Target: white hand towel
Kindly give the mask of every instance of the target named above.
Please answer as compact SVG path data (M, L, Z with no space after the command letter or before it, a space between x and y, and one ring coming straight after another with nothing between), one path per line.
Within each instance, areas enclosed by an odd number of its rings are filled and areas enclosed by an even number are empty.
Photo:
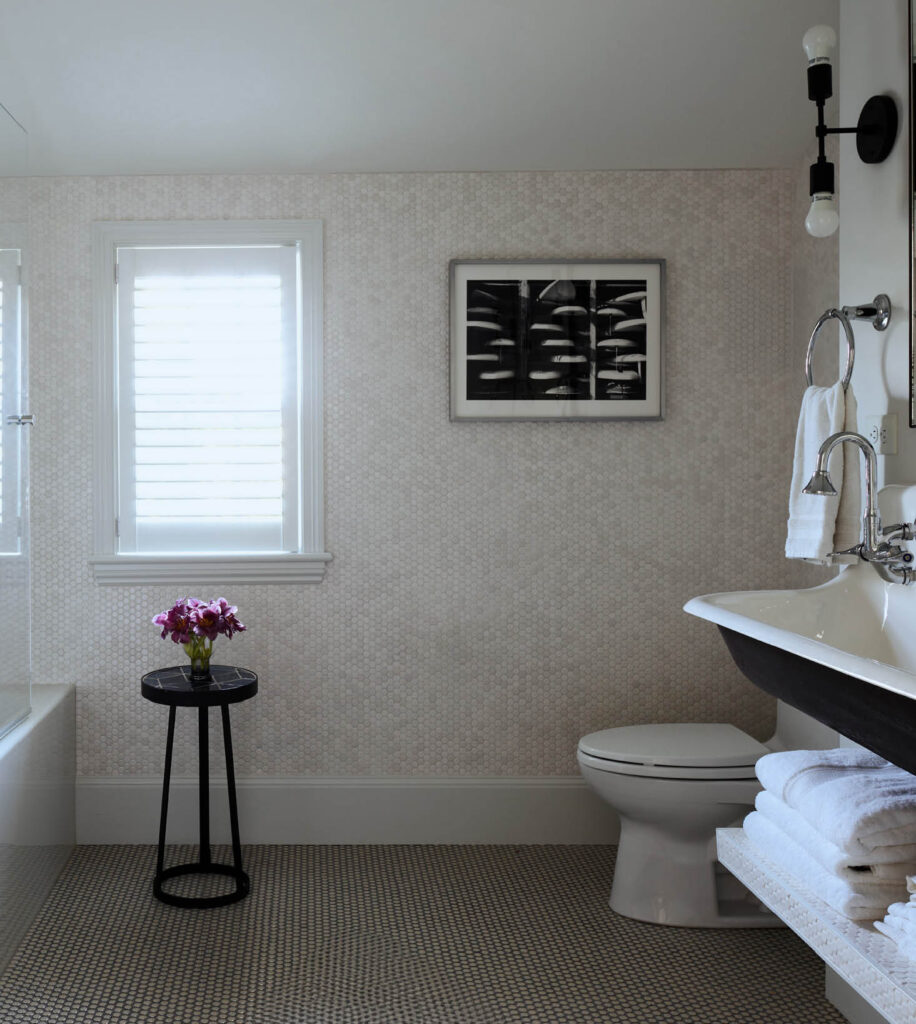
M796 437L795 453L789 499L789 513L785 551L786 558L803 558L827 564L831 552L848 548L859 542L861 521L861 492L858 459L845 457L845 445L838 445L830 457L829 472L839 495L826 497L803 494L803 489L814 470L819 447L830 435L845 430L857 431L857 408L851 385L844 391L841 382L828 388L809 386L803 395Z
M916 942L916 905L911 903L895 902L888 907L885 917L885 921L891 922Z
M893 920L886 918L882 920L875 920L874 927L897 943L907 938L906 933Z
M771 792L763 790L756 796L755 807L761 814L794 840L825 869L861 888L868 885L906 882L908 875L916 870L916 843L906 846L891 846L879 848L868 859L847 853L815 831L799 813Z
M836 747L823 750L791 750L766 754L757 760L755 770L759 780L766 790L785 801L787 788L802 776L814 769L833 768L844 771L888 766L889 761L869 751L853 747Z
M845 445L840 445L848 455L843 461L842 487L839 496L839 505L833 542L833 550L844 550L854 546L863 540L863 515L861 459L859 453L854 449L849 449ZM858 432L857 414L857 404L851 382L845 392L845 420L843 430L851 432ZM850 563L858 560L855 556L840 556L832 561Z
M895 919L886 917L883 921L874 921L874 927L893 940L896 944L899 955L910 960L916 960L916 941L906 932L898 927Z
M837 747L834 751L812 752L789 752L766 755L757 762L758 777L765 787L778 794L818 832L845 852L868 861L876 848L916 843L916 776L863 751ZM809 754L810 758L792 758L792 754ZM818 764L815 759L819 755L824 763Z
M814 895L842 915L853 920L876 919L892 901L898 900L906 890L903 881L898 885L872 885L861 891L848 881L829 872L808 855L795 841L757 811L748 814L743 826L746 835L765 857L794 877Z

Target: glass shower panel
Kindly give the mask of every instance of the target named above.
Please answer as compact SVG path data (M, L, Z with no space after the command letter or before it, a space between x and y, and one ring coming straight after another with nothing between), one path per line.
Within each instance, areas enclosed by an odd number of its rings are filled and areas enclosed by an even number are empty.
M25 354L25 318L23 280L23 257L26 247L27 215L27 180L24 175L28 142L23 128L0 105L0 299L0 620L3 624L0 642L0 736L25 717L30 711L30 552L28 520L28 490L29 438Z

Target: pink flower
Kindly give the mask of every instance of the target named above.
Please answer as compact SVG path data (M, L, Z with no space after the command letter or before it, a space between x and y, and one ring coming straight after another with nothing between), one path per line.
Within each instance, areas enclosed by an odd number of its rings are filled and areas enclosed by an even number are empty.
M214 601L207 605L201 604L193 610L193 628L195 633L212 641L220 634L220 608Z
M212 604L219 608L220 621L219 626L219 632L229 638L235 633L245 631L246 627L236 618L237 606L232 606L223 598L219 598Z
M179 599L172 608L158 615L152 620L154 624L161 627L161 637L165 638L169 633L173 642L183 644L189 641L193 627L192 616L192 611L187 600Z

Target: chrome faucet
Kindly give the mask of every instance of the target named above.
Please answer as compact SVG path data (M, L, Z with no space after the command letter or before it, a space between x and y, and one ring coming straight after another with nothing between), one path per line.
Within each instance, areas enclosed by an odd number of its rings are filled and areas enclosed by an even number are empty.
M914 560L913 554L902 549L897 541L913 540L915 535L913 524L896 524L882 529L877 503L876 481L877 463L875 450L866 438L856 432L844 431L833 434L822 443L818 452L815 470L802 492L810 495L829 496L838 494L828 474L827 466L830 454L838 444L852 443L861 450L865 459L865 477L866 499L863 520L863 541L853 547L842 551L833 551L832 555L854 555L872 564L884 581L907 584L916 579L916 574L910 566Z

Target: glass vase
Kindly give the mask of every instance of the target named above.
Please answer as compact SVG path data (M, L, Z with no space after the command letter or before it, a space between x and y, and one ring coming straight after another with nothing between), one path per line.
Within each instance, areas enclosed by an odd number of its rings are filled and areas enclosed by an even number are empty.
M210 672L210 653L202 654L191 657L190 664L190 683L197 683L210 682L212 678Z
M195 639L183 645L190 660L190 674L189 681L193 684L200 684L212 682L210 670L210 662L212 654L212 641L207 641L203 638Z

